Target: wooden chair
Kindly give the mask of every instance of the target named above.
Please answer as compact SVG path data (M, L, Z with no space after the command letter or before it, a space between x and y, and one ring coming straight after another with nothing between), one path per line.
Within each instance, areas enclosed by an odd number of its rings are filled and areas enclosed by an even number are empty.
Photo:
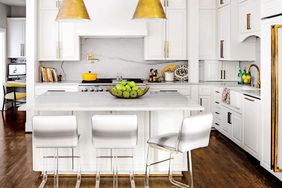
M22 88L27 86L25 84L17 83L6 83L3 85L3 89L4 95L3 99L2 114L4 111L5 106L8 102L12 102L12 106L15 110L17 108L17 104L19 104L26 103L18 100L22 100L26 98L26 93L24 92L16 92L17 87L18 88Z

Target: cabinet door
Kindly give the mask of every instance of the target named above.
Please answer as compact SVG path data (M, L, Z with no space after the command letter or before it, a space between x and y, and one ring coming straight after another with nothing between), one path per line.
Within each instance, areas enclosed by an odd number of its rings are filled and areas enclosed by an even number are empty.
M229 109L225 108L226 107L221 107L221 111L220 113L221 117L222 133L229 138L231 138L232 128L231 117L231 113L230 115Z
M239 6L239 31L242 38L243 39L244 39L252 35L257 35L257 33L256 32L260 30L260 11L259 1L253 0L249 0L242 2Z
M53 10L51 9L56 10L58 9L60 4L62 4L62 0L39 0L39 9L44 10L42 9L48 10Z
M259 156L258 155L259 147L259 141L258 143L259 137L259 123L260 125L259 116L259 111L260 107L259 102L258 100L251 97L244 96L243 103L243 124L244 128L243 133L243 144L245 149L255 157Z
M242 124L241 115L240 115L236 113L232 113L231 115L232 129L232 138L237 144L241 144L242 138L242 128L241 130Z
M206 113L211 112L211 97L209 96L200 96L199 99L200 105L204 107L205 108L204 111L200 111L203 113Z
M58 60L59 58L59 49L58 32L59 32L58 28L58 24L55 20L57 15L57 10L40 10L39 13L39 41L39 57L38 57L40 61L47 61Z
M148 30L148 34L145 38L145 42L144 47L145 45L145 60L164 60L165 58L164 52L165 36L165 21L161 21L148 22L147 25Z
M217 2L217 7L220 8L230 4L230 1L232 0L216 0Z
M75 24L73 23L60 23L59 26L59 37L60 43L59 47L60 55L60 59L67 61L70 60L75 60L79 61L80 60L79 45L79 38L75 33Z
M25 57L25 20L23 19L7 19L7 37L8 49L7 54L8 52L8 58L18 58Z
M199 42L200 48L199 54L200 52L200 59L203 60L212 60L217 59L216 46L217 46L216 37L215 33L217 32L216 29L216 10L200 10L200 22L199 20L200 28L200 38Z
M230 26L231 22L230 11L230 6L226 6L218 10L218 38L219 42L218 44L219 50L219 58L222 59L228 59L230 55Z
M168 42L167 59L168 60L187 60L186 54L186 47L187 43L186 38L187 33L186 32L186 10L168 9L166 14L167 16L166 32L167 36L166 37Z
M186 9L186 0L166 0L167 4L167 6L165 6L169 9L171 8L174 9Z

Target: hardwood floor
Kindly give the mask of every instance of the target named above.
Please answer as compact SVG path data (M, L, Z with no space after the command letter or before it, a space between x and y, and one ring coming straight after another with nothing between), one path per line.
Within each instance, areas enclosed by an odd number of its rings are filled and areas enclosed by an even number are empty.
M282 183L268 173L251 157L227 139L217 132L212 132L209 147L197 150L192 152L193 160L194 180L195 188L243 188L271 188L282 187ZM29 188L38 187L41 181L39 174L32 172L31 134L24 134L25 113L19 111L15 116L9 110L5 116L5 121L0 120L0 188ZM168 181L166 177L155 177L151 179L151 188L157 188L174 187ZM75 178L60 178L60 187L67 188L75 186ZM83 178L81 188L95 187L95 183L94 178ZM112 187L112 178L102 178L101 183L101 188ZM119 187L130 187L128 179L129 178L119 178ZM143 187L143 177L136 177L136 187ZM53 180L50 176L47 187L52 187Z

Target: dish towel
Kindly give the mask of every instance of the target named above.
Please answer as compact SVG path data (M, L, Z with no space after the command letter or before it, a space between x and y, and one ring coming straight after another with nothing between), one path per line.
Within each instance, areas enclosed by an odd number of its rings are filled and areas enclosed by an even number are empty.
M230 89L226 88L223 90L222 97L222 102L227 103L225 104L230 104Z

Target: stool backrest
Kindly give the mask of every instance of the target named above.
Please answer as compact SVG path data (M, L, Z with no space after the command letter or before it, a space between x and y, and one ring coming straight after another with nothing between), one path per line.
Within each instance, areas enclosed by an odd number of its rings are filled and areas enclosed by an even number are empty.
M183 121L181 129L179 133L178 140L179 141L178 146L178 150L182 152L192 151L191 150L208 146L209 142L211 129L213 120L213 116L210 112L209 114L199 115L186 118Z
M47 148L58 147L58 148L62 147L75 147L77 146L79 137L76 117L74 116L37 116L33 117L33 137L34 145L37 147Z
M96 115L92 117L92 127L93 143L96 148L105 149L113 148L112 149L126 148L128 149L135 148L137 144L138 129L137 116L135 115Z

